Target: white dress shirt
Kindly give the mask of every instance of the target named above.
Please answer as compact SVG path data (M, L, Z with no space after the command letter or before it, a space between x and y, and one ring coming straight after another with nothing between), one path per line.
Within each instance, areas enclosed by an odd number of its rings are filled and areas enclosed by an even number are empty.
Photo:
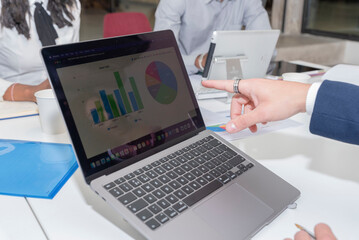
M19 83L31 85L36 85L47 79L47 74L40 55L41 43L38 37L33 16L35 8L35 2L43 2L43 6L46 11L48 0L28 0L32 17L28 18L27 17L30 30L30 39L26 39L25 35L19 35L15 28L11 29L1 26L0 29L0 100L3 100L3 96L8 87L14 83ZM70 22L74 25L71 27L66 26L62 28L58 28L56 24L54 24L55 29L59 37L56 40L56 44L61 44L79 41L80 16L81 8L80 0L76 0L76 6L73 6L72 13L75 19L76 20ZM2 8L0 0L0 10Z
M225 0L222 2L214 0L161 0L157 8L155 15L156 19L155 23L154 30L158 30L171 29L174 33L187 69L190 74L198 72L194 64L196 57L200 54L208 52L212 34L216 30L241 30L244 25L247 30L261 29L262 30L271 29L267 13L263 7L261 0Z

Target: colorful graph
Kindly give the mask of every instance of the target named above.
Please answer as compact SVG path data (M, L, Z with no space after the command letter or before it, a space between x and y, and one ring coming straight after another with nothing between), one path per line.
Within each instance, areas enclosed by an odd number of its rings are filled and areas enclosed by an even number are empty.
M214 132L225 132L226 130L226 125L211 125L213 126L209 126L205 127L209 130L212 130Z
M152 97L158 102L162 104L168 104L172 103L175 99L177 95L177 81L173 72L167 65L162 62L158 61L153 61L155 62L150 63L147 68L145 74L146 85Z
M107 94L105 90L100 90L99 93L100 100L95 101L94 104L95 108L90 110L92 118L94 124L98 124L102 122L120 117L130 113L138 111L144 108L142 100L135 81L134 77L129 77L129 82L133 91L126 92L123 82L119 73L114 71L114 75L118 88L113 91L113 94Z

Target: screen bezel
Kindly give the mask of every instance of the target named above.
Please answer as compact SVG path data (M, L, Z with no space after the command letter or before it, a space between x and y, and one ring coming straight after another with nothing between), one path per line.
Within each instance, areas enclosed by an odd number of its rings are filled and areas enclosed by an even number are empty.
M107 175L120 169L124 168L167 148L194 136L206 128L187 73L179 50L173 32L169 30L162 31L139 34L83 42L47 47L43 48L41 52L49 77L65 121L79 164L83 172L85 179L88 184L93 180L103 175ZM131 158L127 160L108 167L102 170L96 171L90 168L88 159L85 152L82 142L69 106L62 86L57 73L57 67L54 59L59 56L65 56L74 52L83 52L86 57L86 51L93 49L108 48L114 46L118 47L125 46L125 51L121 50L121 54L117 54L113 57L119 57L144 52L149 49L139 49L142 47L136 47L135 43L150 43L152 48L154 45L156 49L150 49L150 51L163 48L174 47L184 79L193 103L194 109L197 115L192 121L195 129L179 137Z

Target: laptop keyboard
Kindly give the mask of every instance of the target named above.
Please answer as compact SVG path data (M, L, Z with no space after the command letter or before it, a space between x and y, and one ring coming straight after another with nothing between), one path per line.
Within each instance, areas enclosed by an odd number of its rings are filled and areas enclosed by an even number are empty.
M188 146L154 162L146 166L105 185L104 188L123 204L149 227L153 230L166 223L177 216L202 199L254 166L252 163L245 162L246 159L241 156L212 136L208 136Z

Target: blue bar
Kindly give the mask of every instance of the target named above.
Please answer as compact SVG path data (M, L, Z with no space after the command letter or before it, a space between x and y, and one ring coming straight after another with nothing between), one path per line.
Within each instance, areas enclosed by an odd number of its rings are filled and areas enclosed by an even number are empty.
M99 91L102 101L104 105L104 107L108 117L108 119L112 119L114 118L113 115L108 99L106 94L105 90L100 90L102 91Z
M94 123L96 124L100 123L99 115L98 114L96 109L91 109L91 113Z
M126 112L124 104L120 94L120 92L117 88L114 92L115 96L117 100L118 105L121 113L121 115L124 115L128 112Z
M138 111L138 106L133 92L130 92L128 93L132 104L133 108L134 111Z

